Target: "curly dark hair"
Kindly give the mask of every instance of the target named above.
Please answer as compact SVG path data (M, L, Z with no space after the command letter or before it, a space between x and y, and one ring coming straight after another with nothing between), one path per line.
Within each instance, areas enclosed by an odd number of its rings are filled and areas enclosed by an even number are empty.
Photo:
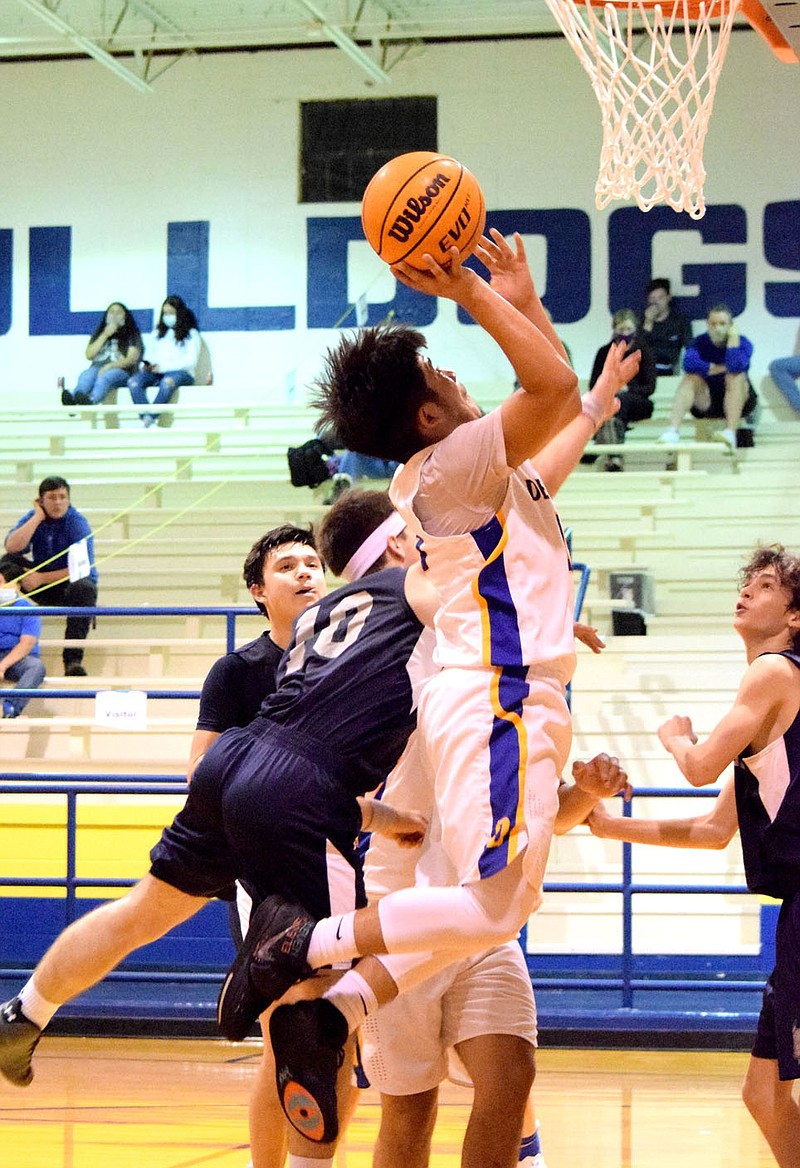
M432 397L418 362L418 354L426 343L423 335L408 325L391 322L344 336L336 347L327 353L323 373L313 384L313 404L322 411L317 432L331 425L346 449L388 460L403 462L424 445L417 428L417 413L422 403Z
M140 330L135 320L127 306L121 302L117 301L109 303L90 339L90 343L96 340L106 327L106 319L109 309L116 306L122 309L124 313L124 322L117 330L114 336L118 344L120 352L125 354L133 347L137 347L141 353L143 346Z
M800 556L788 552L782 544L757 547L753 554L740 570L739 579L740 588L746 586L755 575L767 568L772 567L775 571L781 587L789 591L791 595L788 607L800 612ZM800 628L793 633L793 650L800 653Z
M262 584L265 561L270 552L284 545L294 543L304 544L317 552L315 536L312 530L295 526L291 524L283 524L268 531L256 541L248 553L243 568L243 579L248 587ZM256 599L255 602L259 610L266 616L266 607Z
M338 577L355 552L373 531L392 514L394 508L386 492L349 489L339 496L326 514L318 530L318 545L322 556L332 572ZM383 566L386 560L385 550L369 569L374 570Z

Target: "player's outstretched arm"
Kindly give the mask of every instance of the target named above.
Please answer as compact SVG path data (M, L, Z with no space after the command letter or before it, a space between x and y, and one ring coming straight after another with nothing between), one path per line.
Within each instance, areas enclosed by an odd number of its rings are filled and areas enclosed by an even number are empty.
M700 816L683 819L648 819L616 816L609 812L602 803L598 803L586 821L592 833L600 838L614 839L626 842L685 848L722 849L730 842L738 827L733 780L729 780L721 790L710 811Z
M470 313L478 324L495 340L510 362L524 392L513 393L500 407L508 466L516 467L535 454L565 425L579 413L580 405L576 375L566 361L558 354L539 328L474 272L462 266L456 247L445 269L427 254L424 258L429 270L421 271L402 263L392 267L393 274L405 284L415 290L453 300Z
M428 825L426 817L414 811L405 812L392 807L381 800L359 797L357 798L362 814L361 830L365 832L376 832L393 840L401 846L412 847L422 845Z
M794 666L777 654L768 654L757 658L750 664L741 683L733 706L702 743L698 741L688 717L676 715L666 721L658 730L659 739L667 751L672 754L685 778L695 787L713 783L733 761L773 725L786 699L787 688L793 680Z
M615 395L635 374L639 367L640 351L628 353L625 341L611 347L605 361L603 370L594 387L582 400L581 413L559 432L536 456L536 468L552 497L556 494L579 461L586 445L603 422L614 415L619 410L619 400Z
M601 752L586 763L575 761L572 768L574 785L562 784L559 789L559 806L554 826L555 834L561 835L584 822L599 801L621 793L628 799L630 791L626 773L616 758Z
M483 236L474 253L489 271L491 286L531 321L550 342L557 353L569 364L566 351L552 324L536 290L526 255L522 238L516 231L513 236L514 249L497 229L491 228L487 237Z

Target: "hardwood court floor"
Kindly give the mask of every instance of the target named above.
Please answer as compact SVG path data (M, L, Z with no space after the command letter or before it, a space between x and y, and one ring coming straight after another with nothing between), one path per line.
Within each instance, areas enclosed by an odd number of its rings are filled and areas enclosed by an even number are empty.
M38 1049L34 1085L21 1091L0 1080L0 1168L243 1168L248 1163L246 1102L258 1048L211 1041L47 1038ZM774 1160L739 1100L739 1088L747 1058L739 1053L547 1050L540 1052L537 1101L548 1168L774 1168ZM431 1163L432 1168L456 1168L470 1094L463 1088L445 1087ZM368 1168L378 1120L377 1096L367 1091L338 1154L338 1168Z

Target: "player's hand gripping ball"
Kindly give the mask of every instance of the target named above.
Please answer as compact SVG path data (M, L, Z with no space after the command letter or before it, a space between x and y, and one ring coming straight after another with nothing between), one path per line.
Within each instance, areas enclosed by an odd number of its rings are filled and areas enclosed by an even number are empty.
M366 238L379 257L391 266L402 261L421 270L427 270L421 256L427 252L441 264L449 263L451 247L458 247L462 260L470 255L483 234L486 212L482 191L474 175L455 159L437 153L418 151L397 156L380 169L370 181L363 196L361 218Z

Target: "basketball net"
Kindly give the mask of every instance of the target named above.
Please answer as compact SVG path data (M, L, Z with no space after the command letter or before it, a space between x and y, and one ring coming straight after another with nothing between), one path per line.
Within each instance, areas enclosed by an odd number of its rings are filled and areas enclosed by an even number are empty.
M703 149L718 80L740 0L708 0L690 4L688 0L664 0L663 4L634 0L621 0L619 9L609 3L596 8L588 0L580 6L575 0L546 0L551 11L589 76L601 108L603 143L595 192L597 208L604 208L610 201L633 198L644 212L662 202L697 219L705 214Z

